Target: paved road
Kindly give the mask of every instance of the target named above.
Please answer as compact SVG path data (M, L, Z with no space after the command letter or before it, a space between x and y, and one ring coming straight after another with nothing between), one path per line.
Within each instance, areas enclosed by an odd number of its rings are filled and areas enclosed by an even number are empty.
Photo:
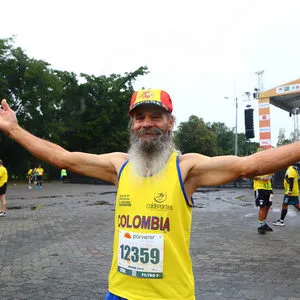
M103 299L107 289L107 279L111 258L115 188L107 185L62 184L58 183L45 183L42 190L29 189L25 184L10 185L7 192L8 216L0 219L0 299L9 300L29 299L34 300L54 299L83 300ZM197 299L214 300L232 299L275 300L287 299L292 300L300 299L300 243L299 238L300 214L291 208L287 216L285 227L274 228L274 232L262 236L257 234L257 209L254 205L252 189L202 189L194 195L196 206L193 210L193 223L191 245L191 251L195 276ZM280 210L282 190L275 190L275 203L269 215L270 222L278 218Z

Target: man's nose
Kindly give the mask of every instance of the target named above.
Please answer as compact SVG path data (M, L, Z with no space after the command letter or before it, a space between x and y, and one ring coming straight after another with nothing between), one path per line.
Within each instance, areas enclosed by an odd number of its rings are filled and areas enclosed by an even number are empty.
M149 117L145 117L143 124L143 127L146 128L153 127L153 120Z

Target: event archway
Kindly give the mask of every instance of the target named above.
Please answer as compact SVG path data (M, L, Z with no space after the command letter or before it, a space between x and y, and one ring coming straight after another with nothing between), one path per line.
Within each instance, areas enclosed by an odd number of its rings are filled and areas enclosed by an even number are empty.
M292 81L282 85L263 92L259 93L258 100L259 129L259 135L260 147L267 148L271 148L271 133L270 110L270 104L282 109L290 113L290 116L300 113L300 77L299 79Z

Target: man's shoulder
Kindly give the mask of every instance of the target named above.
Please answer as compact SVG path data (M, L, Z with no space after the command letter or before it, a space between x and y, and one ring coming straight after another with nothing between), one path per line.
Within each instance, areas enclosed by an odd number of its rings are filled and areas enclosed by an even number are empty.
M128 153L120 152L110 152L112 153L103 154L106 156L112 159L122 160L124 161L128 160L129 156Z
M210 163L210 157L197 153L186 153L178 157L180 165L189 168L200 167L206 165Z
M198 161L199 159L202 160L210 157L197 153L186 153L179 156L180 161L191 161L196 160Z
M196 153L185 153L187 154L180 155L178 159L180 166L181 171L187 174L188 173L189 173L191 169L194 169L201 170L203 166L207 164L208 162L209 157Z
M107 159L110 159L113 165L115 166L116 170L119 170L124 163L129 159L129 157L128 153L120 152L114 152L104 155L107 156Z

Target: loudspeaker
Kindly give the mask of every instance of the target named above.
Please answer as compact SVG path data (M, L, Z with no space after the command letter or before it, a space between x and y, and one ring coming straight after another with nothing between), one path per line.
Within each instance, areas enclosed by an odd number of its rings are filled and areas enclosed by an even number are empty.
M250 108L246 108L244 112L245 120L245 133L246 139L254 138L255 136L254 132L254 128L253 113L254 109Z

